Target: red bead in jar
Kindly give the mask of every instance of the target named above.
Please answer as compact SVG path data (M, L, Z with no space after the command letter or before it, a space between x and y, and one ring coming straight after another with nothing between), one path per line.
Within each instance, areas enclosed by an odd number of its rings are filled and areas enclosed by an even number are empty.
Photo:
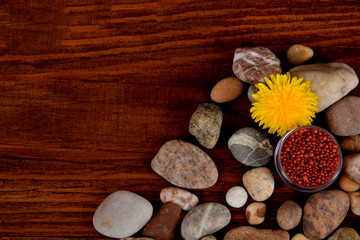
M316 126L305 126L290 131L281 138L275 150L275 167L278 174L282 180L294 190L305 192L315 192L323 190L332 184L339 175L342 167L342 155L340 147L334 136L324 129Z

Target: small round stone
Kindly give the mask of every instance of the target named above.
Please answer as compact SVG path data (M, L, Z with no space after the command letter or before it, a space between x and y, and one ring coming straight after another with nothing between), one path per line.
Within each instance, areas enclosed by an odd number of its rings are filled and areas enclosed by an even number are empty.
M226 202L227 202L229 206L236 208L240 208L244 206L248 198L248 195L246 191L243 187L237 186L236 186L229 189L226 194Z
M304 234L298 233L299 234L295 234L291 239L292 240L309 240Z
M280 227L285 230L289 230L294 228L300 223L302 215L302 210L300 206L295 202L290 200L286 200L288 201L283 202L277 212L277 221Z
M274 190L275 183L274 178L269 168L263 167L258 167L247 171L243 176L243 183L247 191L252 198L256 201L264 201L269 198L272 194Z
M252 225L256 225L260 224L265 221L266 206L264 203L260 202L254 202L250 204L249 204L247 208L246 209L246 216L248 223Z
M347 192L351 192L356 191L360 188L360 184L356 182L349 177L344 173L343 172L340 178L340 188L345 191Z
M289 48L286 55L289 62L296 65L303 63L311 58L314 54L313 50L310 48L306 46L298 44L295 44Z
M221 103L229 102L235 99L240 96L243 90L244 86L244 84L238 79L234 77L229 77L224 79L223 79L216 84L211 91L210 97L214 102Z

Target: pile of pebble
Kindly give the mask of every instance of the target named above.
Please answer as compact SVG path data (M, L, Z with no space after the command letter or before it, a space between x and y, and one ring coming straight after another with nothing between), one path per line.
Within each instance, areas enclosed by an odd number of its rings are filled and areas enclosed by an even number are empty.
M200 204L197 196L184 189L206 189L216 184L218 177L218 170L213 160L202 150L193 144L177 139L165 142L151 162L151 166L154 171L176 187L168 187L160 191L160 199L164 204L153 218L153 208L150 202L137 194L127 191L117 191L108 196L98 207L93 218L94 227L100 233L108 237L124 239L152 239L167 240L174 239L176 230L180 227L182 237L186 240L204 240L217 239L212 235L230 223L231 213L227 207L219 203L207 202ZM277 212L277 221L280 229L261 229L250 226L240 226L229 231L225 236L225 240L257 239L268 240L290 240L288 231L299 225L302 219L303 232L293 236L291 240L323 239L329 236L330 240L340 239L359 240L359 235L353 228L343 227L334 232L342 222L350 209L355 215L360 215L360 123L360 97L346 95L357 86L359 81L353 69L344 63L332 62L297 66L290 70L292 76L303 77L305 81L311 81L311 89L318 97L320 112L326 109L325 122L332 133L345 138L341 142L341 150L353 153L344 157L344 166L340 181L341 190L326 190L311 195L306 202L303 210L296 202L290 200L283 202ZM246 217L249 225L259 225L266 219L266 201L274 191L275 181L271 170L265 166L272 160L274 149L267 135L255 128L246 127L238 130L229 139L228 146L235 159L247 166L253 167L244 174L242 180L243 186L235 186L229 189L226 195L226 201L229 206L235 208L244 207L249 197L256 201L246 206ZM235 100L244 90L244 82L250 84L248 92L249 100L253 101L251 94L257 91L255 84L264 81L264 76L281 73L280 61L269 49L262 47L247 47L236 49L233 64L233 71L236 77L225 78L217 83L211 91L210 98L217 103L223 103ZM205 149L212 149L219 139L223 116L222 109L213 103L201 103L190 119L189 131ZM288 61L293 64L301 64L313 57L313 50L303 45L294 45L287 52ZM141 238L130 238L142 229Z

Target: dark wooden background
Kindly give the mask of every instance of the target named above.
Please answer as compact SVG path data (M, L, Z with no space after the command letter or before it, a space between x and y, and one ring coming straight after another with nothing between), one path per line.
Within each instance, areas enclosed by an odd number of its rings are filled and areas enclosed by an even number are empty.
M102 0L0 0L0 239L103 239L92 226L93 213L102 200L116 190L130 190L146 198L153 204L155 214L161 205L159 191L170 184L152 171L149 163L164 142L173 139L182 139L199 145L188 131L188 121L200 102L210 101L209 94L215 83L225 77L232 76L232 60L235 47L262 45L269 48L281 59L284 72L293 67L286 62L285 52L292 44L301 43L314 48L315 56L309 63L335 61L347 63L360 75L360 2L356 0L304 0L300 1L264 0ZM227 141L233 132L244 126L255 126L249 115L250 104L246 96L247 84L244 93L234 102L219 105L224 112L224 121L219 143L213 150L204 150L214 159L219 171L219 182L209 189L192 191L197 194L201 202L214 201L225 204L225 193L230 187L241 184L242 176L247 169L233 158L227 147ZM267 202L268 208L266 221L259 228L279 228L276 222L276 210L285 199L295 199L302 207L308 195L295 193L277 182L274 194ZM215 235L220 239L233 227L247 225L244 213L245 208L231 209L232 223ZM359 217L349 213L341 226L360 227ZM316 123L322 125L323 114L318 114ZM360 85L350 94L360 96ZM302 231L299 227L289 233L294 234ZM274 147L278 139L272 138Z

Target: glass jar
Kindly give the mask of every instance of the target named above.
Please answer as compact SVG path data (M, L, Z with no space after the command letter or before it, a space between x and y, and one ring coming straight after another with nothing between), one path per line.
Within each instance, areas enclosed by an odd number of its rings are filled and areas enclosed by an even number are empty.
M341 149L339 144L333 135L326 130L322 128L317 126L312 125L310 126L305 126L297 128L287 132L279 141L276 147L274 154L274 163L276 171L281 180L287 185L294 190L307 193L311 193L320 191L328 187L333 184L340 174L342 167L343 163L343 159ZM306 128L314 130L316 129L318 133L321 131L324 136L329 136L333 140L333 144L336 144L339 155L338 160L338 166L334 174L325 182L318 185L312 186L308 186L300 184L296 181L289 177L284 168L281 156L283 149L284 145L289 138L294 135L293 139L302 132L301 129L306 129ZM318 143L315 147L316 149L321 148L328 148L330 147L322 146ZM290 157L290 161L295 162L296 158ZM289 149L285 149L285 151L289 151ZM296 134L294 134L298 131L301 131ZM292 171L296 171L294 168Z

